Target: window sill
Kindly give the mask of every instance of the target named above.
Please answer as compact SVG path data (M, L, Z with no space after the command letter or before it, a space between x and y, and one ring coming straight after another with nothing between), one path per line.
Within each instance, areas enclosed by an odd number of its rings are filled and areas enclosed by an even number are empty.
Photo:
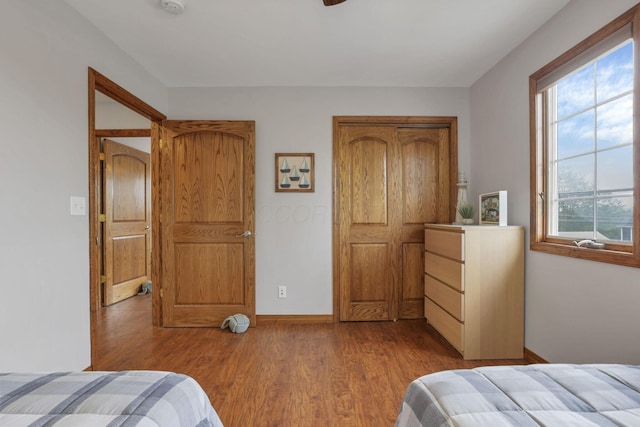
M534 251L587 260L607 263L633 267L640 267L640 256L629 251L625 251L608 249L594 249L583 247L577 247L567 243L561 243L542 241L544 242L531 242L530 249Z

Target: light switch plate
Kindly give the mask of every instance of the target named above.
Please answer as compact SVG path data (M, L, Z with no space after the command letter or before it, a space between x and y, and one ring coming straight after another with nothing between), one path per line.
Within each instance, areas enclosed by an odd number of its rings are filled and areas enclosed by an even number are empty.
M79 215L81 216L86 215L86 198L78 196L70 196L70 215Z

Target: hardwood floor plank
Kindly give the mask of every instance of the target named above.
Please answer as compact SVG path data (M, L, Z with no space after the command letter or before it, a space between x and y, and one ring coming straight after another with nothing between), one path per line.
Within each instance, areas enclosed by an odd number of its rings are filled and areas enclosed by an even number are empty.
M163 370L184 373L196 379L207 393L226 427L301 426L393 426L404 392L411 381L420 376L441 370L505 364L526 364L525 359L511 360L466 361L423 320L407 320L394 322L306 323L274 322L251 328L244 334L234 334L219 328L161 328L152 326L151 311L151 294L131 298L99 311L97 323L97 359L94 370Z

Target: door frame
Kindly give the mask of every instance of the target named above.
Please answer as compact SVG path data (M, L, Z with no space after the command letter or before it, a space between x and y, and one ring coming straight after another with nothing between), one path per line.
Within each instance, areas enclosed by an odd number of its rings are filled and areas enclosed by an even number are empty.
M166 120L166 116L131 93L95 70L89 66L88 71L88 164L89 198L88 204L89 220L89 273L91 366L91 370L97 359L96 332L97 314L101 307L100 285L101 267L101 256L103 248L99 217L100 213L100 202L99 197L101 193L100 148L99 137L152 136L152 129L96 130L95 91L98 91L122 105L155 123L159 123ZM158 277L160 254L155 248L160 248L160 235L153 230L159 230L159 217L156 213L159 201L155 196L152 187L152 245L153 249L151 274L153 282ZM156 183L159 172L159 147L155 146L152 137L151 148L152 176L151 181ZM155 291L152 295L153 315L153 325L159 324L161 317L160 294Z
M394 125L410 127L446 127L450 128L449 191L449 212L450 220L454 221L457 192L458 158L457 117L453 116L333 116L333 135L332 184L332 220L333 284L333 322L337 324L340 320L340 241L339 194L340 183L338 179L338 157L339 129L341 125L353 124L360 125Z

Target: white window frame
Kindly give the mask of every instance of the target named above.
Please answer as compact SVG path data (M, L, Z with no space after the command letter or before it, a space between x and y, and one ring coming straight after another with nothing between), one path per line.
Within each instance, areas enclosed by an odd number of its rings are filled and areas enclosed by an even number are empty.
M531 250L597 261L636 267L640 267L640 113L640 26L640 3L547 65L530 76L530 124L531 156L531 222L530 245ZM632 242L604 241L604 248L577 247L574 243L575 238L564 238L549 232L549 227L555 222L550 220L553 210L550 202L554 196L553 191L557 191L557 186L550 186L550 180L553 175L549 173L550 166L548 117L550 113L547 100L548 93L547 89L560 79L595 59L629 37L633 38L634 60L633 108L635 112L633 120L634 133L633 140L633 219Z

